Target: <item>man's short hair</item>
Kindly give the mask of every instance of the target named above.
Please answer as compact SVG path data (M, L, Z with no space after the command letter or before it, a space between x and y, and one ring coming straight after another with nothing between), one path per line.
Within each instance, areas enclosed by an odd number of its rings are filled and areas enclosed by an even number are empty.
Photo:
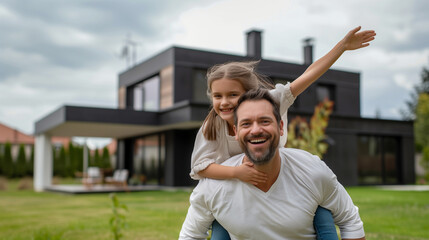
M240 97L235 108L234 113L234 123L237 127L237 111L239 107L243 102L247 101L266 100L272 105L273 113L276 119L278 124L280 124L281 119L280 110L280 105L278 101L274 99L267 89L259 88L255 89L253 89L246 92L242 95Z

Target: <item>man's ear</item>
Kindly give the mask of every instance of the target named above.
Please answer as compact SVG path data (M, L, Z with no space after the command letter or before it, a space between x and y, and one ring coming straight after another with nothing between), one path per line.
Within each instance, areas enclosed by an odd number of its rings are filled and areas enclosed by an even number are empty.
M235 138L238 142L237 130L236 125L234 125L233 128L235 136Z
M284 134L284 129L283 131L284 123L282 119L280 122L279 128L280 126L280 135L283 136Z

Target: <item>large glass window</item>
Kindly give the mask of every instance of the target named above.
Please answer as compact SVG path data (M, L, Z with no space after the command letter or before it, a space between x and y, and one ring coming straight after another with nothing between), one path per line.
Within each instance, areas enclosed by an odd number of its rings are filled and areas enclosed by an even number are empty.
M156 135L148 136L136 139L134 145L133 170L133 178L141 184L157 184L161 185L164 184L164 174L165 152L165 138L164 134L160 134Z
M133 105L135 110L155 111L159 110L160 104L160 81L159 76L156 76L148 79L141 83L136 85L134 88L133 97L134 95L134 103Z
M193 73L193 98L192 100L196 102L206 103L210 103L210 101L207 95L207 89L206 70L194 70Z
M399 146L398 139L393 137L369 136L360 136L358 139L358 168L359 184L396 184L400 182L398 171L399 171L398 166L399 159L398 158L398 150Z

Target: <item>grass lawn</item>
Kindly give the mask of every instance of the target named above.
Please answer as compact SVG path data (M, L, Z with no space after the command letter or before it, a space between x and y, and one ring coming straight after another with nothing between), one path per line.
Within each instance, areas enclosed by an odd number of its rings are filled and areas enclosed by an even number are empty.
M17 183L11 182L7 191L0 191L0 239L49 239L47 238L36 238L45 234L50 235L53 240L57 235L62 237L56 239L112 239L109 223L109 219L112 214L111 203L108 194L69 195L54 193L35 193L30 190L16 190ZM412 240L429 239L429 192L395 191L387 191L369 187L352 187L347 189L360 210L368 239L381 240L385 239ZM123 193L117 194L119 201L127 206L129 210L126 214L128 226L124 231L124 239L177 239L178 235L189 205L189 198L190 192L179 191L175 192L150 191L135 193Z

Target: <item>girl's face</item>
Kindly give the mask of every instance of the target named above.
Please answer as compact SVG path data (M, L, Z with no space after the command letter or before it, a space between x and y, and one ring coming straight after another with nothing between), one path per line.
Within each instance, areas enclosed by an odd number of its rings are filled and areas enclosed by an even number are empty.
M239 97L246 91L240 82L236 80L227 79L223 78L223 79L216 80L212 82L211 87L212 92L211 95L213 107L215 111L220 117L228 122L232 127L234 124L234 117L233 113L234 109L237 104Z

